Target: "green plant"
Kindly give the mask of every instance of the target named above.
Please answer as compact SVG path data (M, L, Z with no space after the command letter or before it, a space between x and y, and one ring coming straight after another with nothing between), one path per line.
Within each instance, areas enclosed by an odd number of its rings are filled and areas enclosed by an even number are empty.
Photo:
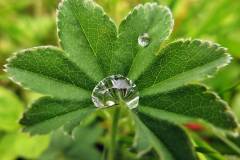
M30 159L34 159L38 157L41 153L43 151L47 148L49 136L40 136L32 137L26 134L22 133L19 129L20 129L20 125L16 123L21 115L21 114L23 110L23 105L22 103L13 93L2 87L0 87L0 119L2 123L1 122L0 129L0 159L3 160L10 160L15 159L18 157L24 157Z
M37 47L21 51L9 59L6 69L12 79L24 87L47 95L35 101L24 115L20 122L24 127L24 131L34 134L46 134L62 126L70 135L75 127L79 125L86 125L83 120L91 114L99 115L112 113L112 125L109 132L108 159L115 159L124 157L120 151L117 141L117 136L119 120L128 117L129 123L134 122L136 130L134 146L139 157L147 153L152 154L154 149L158 156L167 160L192 160L213 157L223 158L220 154L183 127L183 125L192 122L203 125L208 131L218 135L222 139L226 139L225 135L234 132L238 125L227 104L216 95L198 82L211 76L220 68L228 64L231 59L226 49L215 43L196 39L177 40L170 43L166 41L172 31L173 25L173 20L171 12L167 7L152 3L137 6L121 23L118 29L110 18L104 12L101 7L90 0L65 0L59 5L57 22L59 40L62 49L51 46ZM117 104L107 108L95 108L91 98L91 94L95 86L106 77L119 74L127 77L135 83L139 91L139 103L136 109L130 109L123 96L117 92ZM231 142L226 140L228 144L240 155L240 151ZM152 155L152 159L159 159Z
M51 142L47 150L41 155L39 159L42 160L46 160L67 159L87 159L96 160L100 159L101 155L94 147L94 144L102 133L102 129L98 126L93 126L89 127L77 127L72 134L72 135L65 134L60 130L57 131L53 133ZM73 135L74 139L72 137Z

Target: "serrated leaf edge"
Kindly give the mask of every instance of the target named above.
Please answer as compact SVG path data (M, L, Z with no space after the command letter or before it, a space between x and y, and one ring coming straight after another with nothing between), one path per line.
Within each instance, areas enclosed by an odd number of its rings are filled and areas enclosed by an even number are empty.
M27 128L33 126L31 125L28 126L26 125L21 122L25 115L32 107L32 105L33 105L39 101L40 100L44 98L56 98L52 96L50 96L46 95L48 96L43 96L39 98L34 100L29 104L28 104L26 109L25 110L22 114L18 122L19 124L23 125L23 129L22 127L21 131L31 136L38 135L42 135L42 133L38 134L39 133L33 133L29 131L27 131ZM65 125L69 122L65 122L67 123L60 125L62 126L60 126L55 129L59 129L63 130L63 133L65 133L69 135L64 129ZM36 125L38 124L46 121L50 119L59 117L60 116L65 115L63 114L59 114L59 115L52 117L48 119L42 121L32 125ZM82 108L83 110L85 109L86 111L89 107L90 106ZM78 110L79 110L79 108L71 111L69 112L74 112ZM52 130L48 133L50 133L54 132L54 130ZM67 115L69 113L68 111Z
M214 46L219 47L214 51L223 50L224 52L223 54L226 58L225 63L224 63L220 65L216 66L214 72L208 73L202 77L196 80L197 81L202 81L208 78L210 78L214 77L217 72L222 68L226 66L231 62L232 58L232 57L228 52L227 48L221 46L220 44L212 42L212 41L197 39L188 38L184 39L181 38L181 39L176 40L170 43L169 43L162 48L161 49L159 53L165 49L169 46L174 43L180 42L184 43L186 42L190 42L189 44L196 42L196 41L202 43L198 46L200 47L207 44L208 49L209 48ZM150 93L152 92L148 90L150 90L156 86L160 83L161 83L168 80L172 79L173 77L170 78L165 80L157 83L155 83L151 86L146 88L144 88L139 92L144 94L141 94L145 96L153 94L156 92ZM188 82L183 85L183 86L189 84L193 83L192 82ZM178 86L178 87L170 89L171 90L181 87L182 86ZM161 56L161 54L158 54L158 56ZM183 73L179 73L178 75L182 74ZM194 69L190 69L192 70L196 69L195 67ZM160 93L162 92L157 92ZM167 91L169 91L168 89Z
M206 96L211 97L211 101L214 101L221 104L221 106L224 110L223 113L227 113L233 120L236 126L233 129L232 127L232 132L228 132L228 130L223 128L221 128L201 118L199 118L189 117L193 120L194 119L196 119L196 122L199 122L205 124L211 124L207 126L214 130L213 126L218 130L222 131L226 133L233 134L237 134L240 127L239 121L238 120L234 113L232 111L228 103L221 99L221 97L215 92L210 90L210 88L206 85L202 83L190 83L190 84L182 86L182 87L190 85L197 85L202 90L202 94L204 95L208 95ZM176 115L180 115L178 114L176 113ZM165 111L168 112L170 111ZM185 116L188 117L190 116ZM168 119L163 119L166 120ZM169 90L168 92L170 92Z
M22 54L27 54L27 52L36 51L40 50L41 49L50 49L58 51L63 52L62 50L55 46L47 45L45 46L40 46L24 49L20 51L12 53L14 54L5 60L8 62L4 65L4 67L3 71L7 73L8 74L8 78L15 83L21 87L26 90L31 90L31 87L27 87L23 85L23 83L17 80L14 76L15 75L10 74L9 71L9 63L14 60L18 58L18 57L24 55ZM49 96L51 96L50 94Z
M61 47L63 47L60 36L60 33L61 31L58 24L59 24L60 20L59 19L59 14L61 9L66 1L69 1L67 0L61 0L58 5L57 9L56 10L56 24L57 28L58 42L59 43ZM112 18L108 16L106 12L104 11L103 7L99 5L95 2L93 0L89 0L94 6L95 7L99 8L101 10L102 14L103 17L107 20L108 20L113 23L117 31L117 27L116 24ZM90 46L90 47L94 54L94 56L97 56L94 50L84 32L85 37L87 40ZM81 28L83 29L82 26Z
M159 8L163 9L165 13L168 13L166 14L170 15L171 23L168 35L165 39L166 40L168 39L171 34L173 30L174 24L174 19L171 11L168 7L163 5L159 5L158 3L154 2L150 3L152 2L148 2L144 4L139 4L136 6L123 18L119 27L122 25L123 25L132 18L133 15L137 13L135 12L138 12L139 9L144 9L145 6L152 6L150 7L157 6ZM119 32L118 35L119 37Z

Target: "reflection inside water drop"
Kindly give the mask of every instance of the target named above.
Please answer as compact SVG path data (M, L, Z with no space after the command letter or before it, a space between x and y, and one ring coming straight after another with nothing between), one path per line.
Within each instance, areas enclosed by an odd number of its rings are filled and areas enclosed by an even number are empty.
M96 107L103 108L112 106L117 105L121 102L120 101L124 102L127 107L131 109L135 108L138 106L139 98L139 94L136 86L132 81L125 77L121 75L113 75L106 78L105 78L97 84L92 93L92 100Z
M150 41L150 37L149 37L148 33L144 33L138 37L138 44L142 47L147 47L149 45Z

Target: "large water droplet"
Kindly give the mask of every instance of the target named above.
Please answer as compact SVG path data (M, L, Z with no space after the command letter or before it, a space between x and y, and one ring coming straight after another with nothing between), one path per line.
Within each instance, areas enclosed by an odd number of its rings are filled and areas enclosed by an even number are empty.
M125 103L125 105L131 109L135 108L138 106L139 98L139 93L137 89L135 84L132 81L125 77L121 75L113 75L105 78L97 84L92 93L92 100L96 107L103 108L112 106L120 104L121 102Z
M142 47L147 47L148 46L150 42L150 38L148 34L149 33L145 33L141 35L138 37L138 44Z

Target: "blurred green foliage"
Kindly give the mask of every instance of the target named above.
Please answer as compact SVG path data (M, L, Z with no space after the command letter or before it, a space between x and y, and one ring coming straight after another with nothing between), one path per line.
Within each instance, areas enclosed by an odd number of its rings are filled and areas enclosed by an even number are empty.
M94 144L98 139L102 132L102 129L98 126L94 126L90 127L86 127L88 128L83 127L79 127L74 129L73 134L74 138L66 134L65 134L60 130L55 132L52 136L53 137L49 146L47 150L41 155L40 160L55 160L59 159L78 160L99 160L101 156L101 154L94 148Z
M59 0L0 0L0 86L0 157L1 160L12 160L18 158L35 159L48 147L48 136L40 137L31 137L19 131L20 125L17 123L23 111L26 103L39 96L21 89L9 81L3 71L3 66L6 62L6 58L16 51L22 49L42 45L58 45L56 33L56 23L55 25L56 10ZM206 83L230 104L236 114L240 117L240 23L240 0L216 0L214 1L204 0L115 0L96 0L118 24L127 14L133 7L140 3L151 2L168 5L174 13L175 25L173 34L171 40L179 38L198 38L211 40L219 43L229 49L229 53L233 56L234 60L230 65L218 73L216 77L206 81ZM48 156L56 156L64 151L68 145L73 143L69 138L56 132L49 147L41 157ZM132 134L131 130L127 124L127 128L122 125L121 130L124 138L120 137L120 142L124 141L129 143L132 139L128 139L126 135ZM84 145L88 145L93 154L99 154L91 148L94 141L89 144L76 144L80 149ZM58 142L60 138L64 144L62 149ZM133 156L127 150L129 157ZM103 128L108 124L103 123ZM76 152L75 148L71 149ZM52 155L48 153L52 151Z
M0 127L0 159L3 160L11 160L16 158L17 157L25 157L30 159L37 158L41 153L48 145L48 136L46 136L30 137L29 135L22 133L20 129L20 125L17 123L24 109L23 104L16 96L15 94L8 90L2 87L0 87L0 122L1 120Z
M0 25L0 61L1 67L4 63L4 58L8 57L9 53L13 52L19 49L30 47L38 45L51 44L56 45L56 41L55 16L55 11L58 1L40 0L33 1L31 0L20 0L22 1L14 0L10 0L6 1L4 0L0 0L0 9L1 7L0 14L1 18Z

